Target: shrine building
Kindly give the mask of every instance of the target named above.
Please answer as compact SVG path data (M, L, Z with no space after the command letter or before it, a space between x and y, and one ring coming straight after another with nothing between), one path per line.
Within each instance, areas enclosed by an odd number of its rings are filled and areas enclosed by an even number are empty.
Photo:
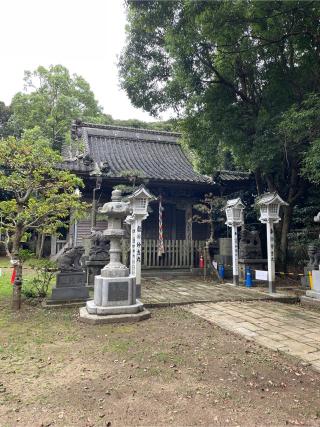
M151 202L149 216L143 223L142 240L142 269L191 269L198 266L200 250L209 236L209 225L193 222L193 205L198 204L208 192L218 196L242 189L250 177L248 173L227 171L220 171L209 177L196 172L179 142L181 135L177 133L107 125L98 125L77 121L72 124L71 143L63 145L62 154L64 159L63 167L81 177L85 185L81 190L83 199L93 205L87 217L72 227L64 240L51 239L51 255L57 254L67 244L77 239L76 244L82 244L89 239L92 230L102 230L106 226L97 209L110 199L112 188L121 185L134 188L142 184L155 196L155 200ZM163 246L158 244L163 238ZM163 252L159 253L159 247L163 248Z

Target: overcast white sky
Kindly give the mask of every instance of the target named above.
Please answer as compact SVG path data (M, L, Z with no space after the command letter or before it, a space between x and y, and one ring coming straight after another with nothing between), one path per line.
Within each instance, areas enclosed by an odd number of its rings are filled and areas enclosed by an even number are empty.
M24 70L34 70L38 65L48 66L52 64L61 64L67 67L71 73L76 73L83 76L89 83L99 103L104 108L104 112L118 119L135 118L146 121L155 120L146 113L133 107L124 92L120 91L116 64L117 58L125 42L125 28L126 20L124 0L0 0L0 38L1 42L0 57L0 100L9 105L15 93L23 90L23 80Z

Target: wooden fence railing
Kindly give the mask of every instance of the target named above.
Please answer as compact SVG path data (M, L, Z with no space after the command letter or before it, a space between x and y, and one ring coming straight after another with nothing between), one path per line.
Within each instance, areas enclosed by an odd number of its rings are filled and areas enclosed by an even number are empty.
M194 240L190 242L183 240L164 240L164 253L160 258L158 255L158 250L159 240L145 239L142 243L142 268L158 268L162 267L169 268L182 268L199 267L199 259L205 245L205 241Z
M142 241L142 268L147 269L165 267L163 268L173 269L197 267L199 266L199 258L205 246L205 241L199 240L194 240L188 243L186 240L164 240L164 246L165 252L160 258L158 255L158 250L159 240L146 239ZM60 253L68 241L66 240L55 240L51 255L52 256Z

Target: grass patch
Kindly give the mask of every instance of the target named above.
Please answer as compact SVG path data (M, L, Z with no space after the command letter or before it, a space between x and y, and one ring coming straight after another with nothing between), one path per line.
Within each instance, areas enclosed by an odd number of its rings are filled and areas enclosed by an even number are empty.
M11 274L12 273L11 268L8 272L8 269L2 269L2 274L0 277L0 298L8 298L12 293L12 286L10 282Z
M157 361L161 363L168 363L176 365L181 365L183 361L182 357L178 355L162 351L160 352L154 353L153 356L155 359Z
M116 339L111 341L109 340L107 344L102 348L102 352L104 353L109 352L115 353L119 355L123 355L129 352L129 351L133 345L132 341L120 339Z

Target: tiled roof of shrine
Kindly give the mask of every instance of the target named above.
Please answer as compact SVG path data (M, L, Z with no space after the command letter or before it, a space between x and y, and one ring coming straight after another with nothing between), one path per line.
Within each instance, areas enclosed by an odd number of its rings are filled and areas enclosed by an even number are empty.
M73 124L71 144L63 146L62 153L64 160L63 167L73 171L97 175L101 174L114 178L128 176L130 172L140 171L140 177L162 181L211 184L213 182L211 178L200 174L195 171L179 143L180 134L176 133L107 125L100 125L78 122Z
M223 170L219 170L221 171L217 171L214 175L213 178L215 182L225 182L248 181L252 176L253 175L249 172L237 171Z

